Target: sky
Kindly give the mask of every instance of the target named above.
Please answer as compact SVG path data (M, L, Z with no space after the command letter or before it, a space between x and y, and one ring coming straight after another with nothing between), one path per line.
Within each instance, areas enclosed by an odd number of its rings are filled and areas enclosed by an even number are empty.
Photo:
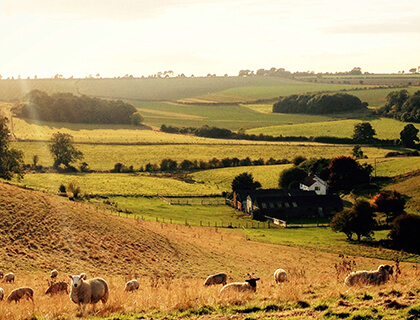
M193 75L197 76L211 74L236 76L241 69L256 70L260 69L283 68L292 72L301 71L328 72L349 71L354 67L362 67L362 72L381 73L396 73L420 66L420 0L245 0L0 0L0 74L4 78L51 77L59 73L65 77L84 77L88 76L115 77L128 74L137 77L150 75L170 70L177 74Z

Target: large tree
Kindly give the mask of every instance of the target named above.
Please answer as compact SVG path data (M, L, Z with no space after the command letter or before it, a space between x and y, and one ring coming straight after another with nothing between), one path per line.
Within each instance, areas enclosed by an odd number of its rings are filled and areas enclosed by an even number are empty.
M363 122L355 125L354 128L353 140L358 143L372 143L374 139L374 135L376 135L376 133L369 122Z
M54 159L54 168L58 168L62 164L67 168L71 167L71 163L78 160L83 159L83 153L75 148L73 144L73 137L69 134L57 132L53 134L51 140L51 144L49 145L49 149Z
M340 156L332 159L329 167L330 174L328 182L332 190L336 191L341 190L349 191L356 187L359 184L365 183L369 182L371 173L373 169L371 165L360 165L354 158L346 156Z
M232 182L232 189L233 191L242 190L255 190L259 188L261 188L261 186L260 182L254 180L252 173L250 173L244 172L235 177L233 181Z
M19 179L22 178L24 173L22 168L23 164L23 152L18 150L9 148L10 136L10 132L7 125L8 119L5 117L0 117L0 178L4 179L9 180L16 174Z
M372 197L371 202L374 206L375 210L378 212L382 212L386 214L388 222L392 221L398 216L404 213L405 206L406 202L406 198L401 194L394 190L395 191L386 190L379 193Z
M298 189L299 187L299 183L308 175L305 170L302 169L298 167L293 167L289 169L287 169L282 171L279 178L279 187L285 189L292 189L294 188Z
M404 128L400 133L400 139L403 146L409 148L413 148L415 145L415 141L419 141L419 137L417 135L419 131L413 124L409 124L404 127Z
M357 234L357 240L360 241L362 236L369 236L373 234L373 230L377 223L376 223L374 211L369 202L365 200L357 200L351 209L346 208L341 212L337 213L331 221L330 226L334 232L342 232L346 234L348 240L351 240L353 234Z

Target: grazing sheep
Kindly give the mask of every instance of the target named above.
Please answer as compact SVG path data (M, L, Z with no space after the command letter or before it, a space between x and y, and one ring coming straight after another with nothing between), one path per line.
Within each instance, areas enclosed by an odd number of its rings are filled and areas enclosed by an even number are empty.
M224 273L219 273L217 274L211 275L206 278L204 285L206 286L215 285L219 284L226 285L227 281L227 275Z
M131 291L134 291L139 289L139 284L138 280L134 279L129 281L125 284L125 289L123 290L127 292Z
M48 294L53 295L62 292L66 292L68 295L68 283L64 281L60 281L58 282L51 282L45 293L46 294Z
M58 274L58 271L55 269L51 271L51 279L53 279L57 278Z
M0 288L0 300L1 302L4 298L5 293L3 288Z
M350 286L357 284L368 284L379 285L388 281L389 280L389 276L393 274L393 266L387 265L380 265L377 270L371 271L358 271L350 273L345 279L344 284Z
M15 281L15 277L14 273L8 273L4 275L3 282L7 282L11 283Z
M33 301L33 295L34 291L32 288L26 287L22 287L20 288L14 289L9 295L7 298L7 301L10 302L15 301L16 304L20 299L24 298L24 297Z
M260 280L260 278L253 278L251 279L245 280L245 282L235 282L224 285L221 290L219 294L220 295L223 293L231 291L242 292L250 291L255 293L256 289L256 285L257 285L256 281Z
M276 283L284 282L287 281L287 274L285 270L281 269L277 269L274 273L274 279Z
M86 281L86 274L82 273L81 275L71 275L67 276L71 279L71 287L69 296L71 300L79 306L80 310L80 315L83 315L85 309L87 304L93 304L93 309L96 302L102 301L102 303L106 303L109 297L109 291L107 282L101 278L93 278Z

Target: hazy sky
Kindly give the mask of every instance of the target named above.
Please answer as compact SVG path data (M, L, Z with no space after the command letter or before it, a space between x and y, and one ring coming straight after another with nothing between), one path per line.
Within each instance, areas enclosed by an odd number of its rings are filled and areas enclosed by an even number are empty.
M307 71L324 72L347 71L360 66L363 71L392 73L420 66L420 0L243 0L5 0L0 0L0 74L4 77L50 77L56 74L79 77L99 74L104 77L122 76L126 74L137 76L154 74L160 71L171 70L176 74L195 75L205 75L209 73L236 75L240 69L256 70L260 68L282 67L291 71Z

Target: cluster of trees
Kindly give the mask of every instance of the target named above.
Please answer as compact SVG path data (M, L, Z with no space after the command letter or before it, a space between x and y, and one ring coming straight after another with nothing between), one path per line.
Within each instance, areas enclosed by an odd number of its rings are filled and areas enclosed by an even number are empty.
M329 187L332 192L343 191L349 191L362 184L369 183L371 174L373 170L373 166L366 164L359 164L355 158L347 156L342 156L331 159L322 158L305 160L289 169L283 170L279 177L279 187L287 189L294 188L299 188L299 185L308 174L312 174L316 175L328 183Z
M191 127L182 127L182 128L171 126L167 126L163 124L160 131L168 133L191 134L197 136L210 138L227 139L251 140L254 141L310 141L310 138L305 137L301 136L293 137L295 136L281 136L275 137L268 135L261 134L257 135L253 134L246 134L245 129L241 129L236 133L228 129L220 128L212 126L205 125L199 128Z
M55 122L83 123L100 124L135 124L139 125L143 120L135 107L120 100L107 100L89 97L85 95L80 96L76 96L71 93L55 93L50 96L45 92L38 90L32 90L25 98L25 102L17 104L13 107L13 111L18 117Z
M155 164L149 163L139 169L140 172L163 172L172 173L186 171L211 169L228 167L249 166L271 165L291 163L286 159L277 159L271 158L265 161L264 159L260 158L261 159L252 160L248 157L241 159L234 157L232 158L225 158L221 159L213 158L209 161L199 160L195 160L191 161L186 159L179 163L175 160L168 158L162 160L160 164ZM116 163L111 171L115 173L124 173L133 172L136 170L131 166L126 166L120 163Z
M341 232L346 234L348 240L352 239L353 234L357 234L357 240L360 241L362 237L371 237L378 225L377 216L378 213L384 213L391 228L388 234L389 242L390 247L399 250L403 250L415 253L420 253L420 248L418 244L420 241L420 234L418 231L420 227L420 216L411 214L408 214L404 211L406 203L406 197L398 192L389 190L385 190L375 195L369 200L363 199L358 199L351 208L346 208L335 215L330 224L331 229L336 232Z
M240 70L238 76L240 77L257 76L261 76L282 77L289 77L287 78L293 77L292 73L289 71L287 71L283 68L277 68L273 67L268 70L263 69L259 69L255 72L252 70L247 69L243 70Z
M393 91L388 94L386 98L386 104L381 108L378 111L379 114L386 117L390 117L405 122L420 122L420 90L410 95L407 90L404 89L399 91Z
M337 93L332 95L326 94L308 94L294 95L283 97L273 105L273 113L294 113L317 114L323 114L344 112L353 111L358 111L367 109L367 103L362 101L357 97L349 94L341 93Z

